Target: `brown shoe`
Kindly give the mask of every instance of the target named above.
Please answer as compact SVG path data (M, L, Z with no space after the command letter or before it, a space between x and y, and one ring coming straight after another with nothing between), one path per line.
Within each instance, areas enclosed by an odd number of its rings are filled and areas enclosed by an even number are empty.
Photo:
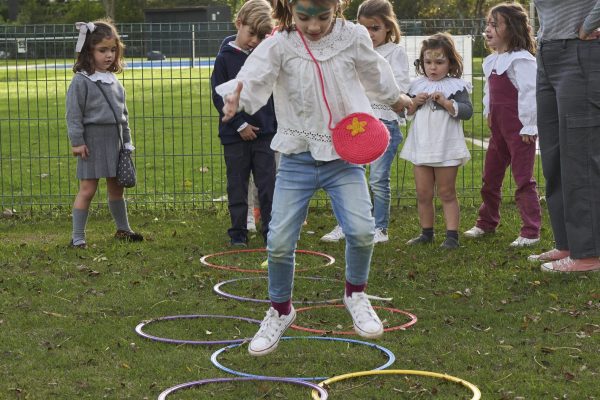
M581 259L572 259L571 257L567 257L560 260L555 261L542 264L541 269L544 272L558 272L562 273L581 272L593 272L600 271L600 258L596 257Z
M117 231L114 236L116 239L129 242L140 242L144 240L144 236L140 234L132 231L118 230Z
M71 248L78 249L87 249L87 245L85 242L75 245L72 239L71 240L69 244L70 249Z
M555 248L546 252L539 254L532 255L528 257L528 260L534 262L550 262L560 260L571 255L569 250L559 250Z

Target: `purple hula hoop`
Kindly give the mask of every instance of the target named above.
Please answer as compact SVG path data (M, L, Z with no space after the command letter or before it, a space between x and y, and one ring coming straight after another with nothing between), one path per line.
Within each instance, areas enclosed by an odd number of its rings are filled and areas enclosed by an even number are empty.
M221 282L214 285L213 290L215 293L223 297L240 301L244 301L260 303L270 303L270 300L266 299L257 299L239 296L225 292L220 288L226 284L247 280L254 280L261 279L268 280L268 277L254 277L250 278L245 278L233 279ZM338 303L343 299L339 298L340 299L335 299L316 301L311 301L295 300L291 303L298 304L333 304ZM295 279L322 280L327 280L331 281L342 282L341 280L331 278L309 277L295 277Z
M264 377L260 378L223 378L207 379L185 383L171 387L160 393L158 400L165 400L168 395L180 390L212 383L234 382L247 381L259 381L282 382L309 387L319 392L321 400L324 400L328 398L328 392L321 387L313 383L309 382L291 379L272 377Z
M233 319L253 323L260 325L261 321L245 317L222 315L176 315L172 316L167 316L141 322L135 328L135 332L142 337L155 341L174 344L208 345L227 344L238 344L251 339L250 338L240 339L225 340L209 341L189 340L165 338L152 335L143 332L142 328L150 323L180 319L214 318Z

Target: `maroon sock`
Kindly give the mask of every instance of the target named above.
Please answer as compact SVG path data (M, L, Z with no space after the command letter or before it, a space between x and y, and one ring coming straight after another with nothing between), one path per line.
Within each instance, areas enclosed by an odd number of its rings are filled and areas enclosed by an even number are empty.
M356 285L349 283L351 282L346 281L345 286L345 292L347 297L351 297L354 292L364 292L365 288L366 288L366 283L360 285Z
M291 299L287 301L279 303L277 302L271 302L271 306L278 312L280 317L291 313Z

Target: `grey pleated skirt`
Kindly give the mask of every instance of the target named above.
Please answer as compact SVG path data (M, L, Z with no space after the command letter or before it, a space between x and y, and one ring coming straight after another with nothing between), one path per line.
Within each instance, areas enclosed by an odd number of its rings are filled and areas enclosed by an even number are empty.
M89 151L89 155L86 161L78 157L77 170L77 179L96 179L110 177L116 177L116 173L120 144L119 137L115 125L85 125L84 139Z

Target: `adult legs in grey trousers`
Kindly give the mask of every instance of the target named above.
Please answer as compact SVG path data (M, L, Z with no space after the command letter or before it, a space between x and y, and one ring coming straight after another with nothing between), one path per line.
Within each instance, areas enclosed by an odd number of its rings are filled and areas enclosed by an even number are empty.
M546 198L557 250L570 250L573 260L600 256L600 40L587 41L575 40L555 40L541 43L538 51L537 98L538 127L543 171L546 182Z

